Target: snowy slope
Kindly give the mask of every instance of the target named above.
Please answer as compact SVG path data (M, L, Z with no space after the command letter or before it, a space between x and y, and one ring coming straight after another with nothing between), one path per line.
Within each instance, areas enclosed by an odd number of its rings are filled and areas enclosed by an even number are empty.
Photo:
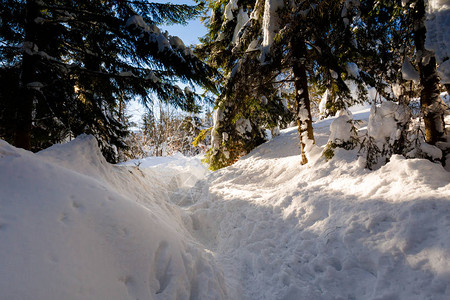
M10 146L0 140L0 299L190 299L225 299L222 274L214 264L212 256L190 238L189 233L181 226L183 214L168 202L169 183L158 179L151 170L143 172L135 168L110 166L101 156L94 138L85 136L65 145L55 146L36 155Z
M337 150L333 159L327 162L320 156L321 147L328 141L331 119L315 123L316 147L312 149L309 165L300 166L297 132L295 128L283 131L281 135L264 144L232 166L213 173L206 171L197 158L150 158L120 166L108 165L101 156L93 138L85 136L65 145L54 146L35 155L0 142L0 299L308 299L450 299L450 174L439 165L423 160L393 157L390 163L376 171L363 170L353 151ZM354 114L355 118L367 120L368 110Z
M212 251L224 269L229 291L234 291L233 299L450 299L450 174L440 166L425 160L406 160L396 155L386 166L374 172L363 170L355 159L355 152L337 151L335 158L327 163L320 157L307 166L299 166L296 128L284 131L282 135L263 145L231 167L218 171L197 185L198 190L197 203L188 208L193 216L192 230L194 235ZM316 124L316 134L319 146L327 141L330 119Z

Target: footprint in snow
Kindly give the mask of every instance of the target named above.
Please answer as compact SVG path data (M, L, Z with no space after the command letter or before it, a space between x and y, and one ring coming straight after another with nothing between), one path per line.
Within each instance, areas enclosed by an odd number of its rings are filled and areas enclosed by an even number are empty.
M159 283L159 288L156 294L163 293L169 284L171 279L169 272L170 267L171 263L171 259L170 254L168 250L168 244L166 241L162 241L159 246L155 254L153 265L155 265L156 269L156 278Z

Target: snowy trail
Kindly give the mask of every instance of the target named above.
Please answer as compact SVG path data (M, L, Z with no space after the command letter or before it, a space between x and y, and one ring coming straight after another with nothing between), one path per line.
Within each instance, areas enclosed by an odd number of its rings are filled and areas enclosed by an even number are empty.
M393 156L388 164L375 171L362 168L354 151L336 150L334 158L327 163L320 155L321 148L328 140L331 119L315 123L316 148L312 148L309 165L300 166L297 132L295 128L284 130L281 135L262 145L232 166L213 173L209 172L199 159L176 156L168 158L150 158L123 166L110 165L104 160L93 137L85 136L63 145L57 145L36 154L15 148L0 140L0 299L116 299L193 300L228 299L232 300L277 299L358 299L385 300L394 299L431 300L450 299L450 174L439 165L423 160ZM356 119L368 119L366 111L355 114Z
M423 160L407 161L397 157L379 171L370 172L361 168L350 153L343 151L329 164L318 158L308 166L299 166L296 129L290 129L270 142L265 144L234 165L211 175L195 187L197 202L187 208L191 215L192 223L187 225L192 233L207 249L211 250L224 271L230 299L447 299L450 294L450 244L448 239L450 227L450 175L440 167ZM318 146L326 143L330 120L316 123Z

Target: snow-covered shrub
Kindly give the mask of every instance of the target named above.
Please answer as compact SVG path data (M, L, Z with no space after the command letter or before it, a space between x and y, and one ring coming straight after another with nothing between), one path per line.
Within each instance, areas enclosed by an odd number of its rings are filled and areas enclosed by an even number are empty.
M214 124L211 130L211 147L206 156L204 161L208 163L211 170L216 170L232 164L244 155L257 146L265 141L265 131L257 125L255 121L259 121L256 116L260 113L253 109L248 109L245 113L239 112L239 107L228 101L222 101L215 110L213 119Z
M334 156L334 149L338 147L348 150L354 149L358 145L358 140L357 131L353 121L351 113L345 110L341 110L338 117L330 124L330 135L326 146L323 152L323 156L328 160Z
M439 142L434 145L429 144L425 142L424 126L420 117L418 117L412 120L411 129L408 135L408 140L411 146L410 146L409 150L405 155L405 157L410 158L422 158L427 159L433 162L445 163L445 155L449 152L450 148L450 143L446 142Z
M407 134L408 126L410 121L411 113L409 107L403 104L398 104L391 101L387 101L378 106L373 106L371 110L367 130L367 136L363 144L363 151L366 158L366 166L370 169L375 169L385 164L393 154L404 154L408 144Z

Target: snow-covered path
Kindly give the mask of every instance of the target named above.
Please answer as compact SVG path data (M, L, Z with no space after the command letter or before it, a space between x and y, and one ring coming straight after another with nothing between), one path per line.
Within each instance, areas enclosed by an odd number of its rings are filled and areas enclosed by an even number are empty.
M174 193L171 199L191 215L185 225L194 237L212 253L225 275L229 299L447 299L450 295L450 174L441 167L424 160L408 160L395 156L389 164L375 172L363 169L355 159L355 153L338 150L334 159L328 163L313 154L312 161L308 166L299 166L297 131L293 128L284 131L282 135L263 145L234 165L209 175L190 189ZM328 139L330 119L315 124L317 144L322 147ZM367 117L367 112L355 116L363 119Z
M195 158L178 157L143 160L139 166L111 166L101 157L93 139L86 137L34 154L0 143L0 177L0 281L1 299L223 299L243 300L264 299L450 299L450 174L439 165L423 160L407 160L395 155L387 165L376 171L369 171L361 167L354 152L337 150L333 159L327 163L320 155L320 148L312 149L309 165L300 166L297 132L293 127L257 149L232 166L212 173ZM328 139L330 120L315 123L317 147L323 146ZM366 112L354 116L363 119L368 118Z

